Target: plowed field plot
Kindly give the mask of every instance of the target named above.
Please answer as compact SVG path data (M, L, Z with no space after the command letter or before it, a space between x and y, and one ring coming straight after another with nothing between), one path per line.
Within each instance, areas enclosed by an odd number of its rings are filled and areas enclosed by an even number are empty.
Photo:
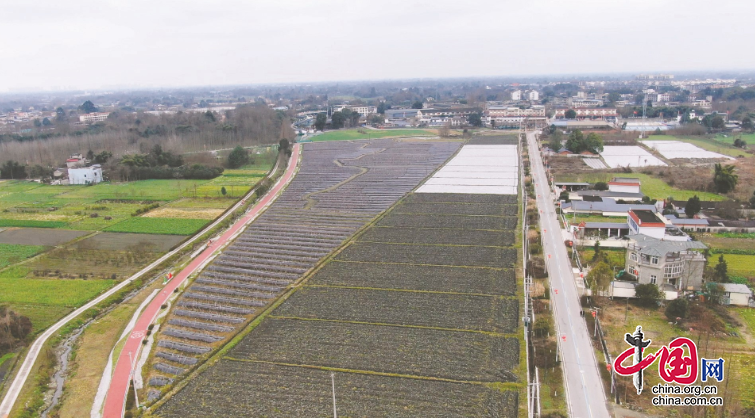
M495 204L499 205L506 204L516 204L519 198L514 195L473 195L461 193L413 193L405 198L402 202L419 203L467 203L490 204Z
M361 289L318 287L308 287L297 292L272 313L276 316L377 323L386 324L407 325L507 333L515 331L518 325L518 300L489 296Z
M112 233L104 232L85 239L76 243L78 248L120 251L130 249L135 250L155 252L167 252L185 239L184 237L172 235L142 234L120 233Z
M55 230L36 228L12 228L0 232L0 243L7 244L33 245L48 246L56 246L89 233L85 231L62 230L60 229Z
M499 230L511 230L515 228L518 221L516 217L471 216L455 215L425 215L405 214L386 217L379 222L378 226L428 228L478 229Z
M402 203L392 210L392 214L442 214L465 215L511 216L516 216L518 212L518 206L512 205L479 204L475 203Z
M445 266L417 266L401 264L367 263L358 263L340 262L333 260L317 272L307 283L314 285L345 286L377 288L419 290L441 292L463 292L475 294L512 295L516 293L516 278L513 270L507 269L476 268Z
M356 370L370 370L385 373L424 376L466 381L497 382L512 382L518 379L510 371L519 363L519 339L476 333L415 328L268 318L227 354L231 358L297 365L307 365Z
M419 264L468 266L487 267L496 267L500 268L511 267L517 260L516 250L509 248L458 246L446 246L376 243L367 243L357 242L347 248L338 255L338 259L348 261L381 262Z
M518 145L519 140L517 135L488 135L484 136L475 136L471 138L468 144L473 145Z
M206 268L176 303L177 308L168 320L216 321L224 325L223 340L230 336L273 301L286 289L377 214L390 207L458 149L459 144L447 142L425 142L409 143L390 140L306 144L298 174L272 206L258 218ZM193 334L169 335L170 339L188 343L216 338L207 329L194 327ZM179 367L163 356L161 362ZM159 339L167 332L162 330Z
M507 231L475 230L437 229L374 227L360 237L360 241L367 242L402 243L448 245L498 246L500 247L513 245L515 241L515 236L513 232Z
M332 413L330 371L227 360L222 360L208 371L190 382L183 390L164 404L158 411L159 417L170 418L264 416L299 417L331 417ZM518 394L512 391L504 392L481 385L477 385L352 373L335 373L335 389L338 399L338 415L346 417L439 417L443 416L506 417L517 417Z

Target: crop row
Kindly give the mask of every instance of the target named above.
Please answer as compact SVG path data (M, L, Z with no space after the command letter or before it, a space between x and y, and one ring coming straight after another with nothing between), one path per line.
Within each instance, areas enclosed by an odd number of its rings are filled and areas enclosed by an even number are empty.
M408 227L421 228L444 228L467 229L511 230L517 226L517 217L477 216L451 215L409 214L404 214L402 215L387 216L378 223L379 226Z
M409 202L403 203L397 206L392 210L391 214L443 214L466 215L510 216L516 216L518 212L518 205L503 205L484 203L415 203Z
M400 264L368 263L355 263L335 261L331 261L310 278L308 283L314 285L345 286L432 291L439 292L457 292L500 295L512 295L516 293L516 278L513 270L507 269L476 268L449 266L427 266Z
M474 136L469 140L468 144L473 145L516 145L520 142L517 135L487 135L485 136Z
M347 261L404 263L415 264L444 265L467 266L510 268L517 262L517 251L512 248L486 247L422 245L361 242L357 242L348 247L338 255L337 259Z
M511 231L479 230L435 229L376 227L370 229L360 237L360 241L375 242L398 243L456 245L497 246L501 247L514 245L515 241L515 234Z
M265 416L306 417L326 417L332 415L330 371L324 370L222 360L206 372L194 379L179 393L167 401L157 412L161 417L170 418ZM360 417L451 417L516 417L518 412L518 394L514 391L502 391L488 386L364 374L336 373L334 378L339 416Z
M406 197L403 202L414 203L476 203L500 205L508 204L512 205L517 203L518 199L517 195L497 195L493 194L479 195L456 193L413 193Z
M518 310L519 302L515 299L510 299L491 296L363 289L320 287L306 287L295 293L273 313L274 316L339 320L385 324L420 326L508 333L515 331L518 325Z
M272 318L268 318L228 353L233 358L359 370L369 370L386 373L486 382L511 382L517 379L511 371L519 362L519 339L478 333L402 327Z

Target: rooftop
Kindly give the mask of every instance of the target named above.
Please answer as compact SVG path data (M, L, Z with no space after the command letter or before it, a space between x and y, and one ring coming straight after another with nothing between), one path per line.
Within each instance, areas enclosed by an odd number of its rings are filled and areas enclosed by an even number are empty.
M576 200L562 205L563 209L572 208L576 211L587 212L617 212L626 213L632 210L642 210L653 213L657 210L654 205L618 203L612 198L604 198L603 201L596 202ZM656 222L661 222L659 218Z
M588 229L628 229L629 227L627 223L623 222L585 222L585 228Z
M641 181L637 178L614 177L610 182L611 183L617 183L639 185Z
M701 242L697 241L673 241L663 240L641 234L632 234L628 236L633 243L640 248L642 253L651 255L664 256L669 253L685 251L692 249L704 249L708 248Z
M640 193L619 192L611 191L603 191L587 190L576 192L578 196L592 196L609 197L626 200L641 200L644 194Z
M638 208L636 209L631 209L631 212L639 219L641 223L663 223L662 219L657 216L655 210L651 210L644 208Z
M745 285L743 284L727 283L722 283L721 285L724 289L726 292L735 293L740 293L752 295L752 291Z

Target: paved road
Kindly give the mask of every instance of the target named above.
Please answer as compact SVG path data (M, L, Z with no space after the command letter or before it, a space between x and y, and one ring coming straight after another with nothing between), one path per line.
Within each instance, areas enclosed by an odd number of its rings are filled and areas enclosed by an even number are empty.
M551 299L554 306L554 315L565 376L567 395L567 403L571 417L580 418L599 418L610 417L607 407L605 395L587 326L580 314L581 307L571 265L556 216L554 204L555 195L549 189L543 164L533 132L527 132L531 165L538 207L541 212L541 232L544 239L544 250L551 286Z
M92 308L130 284L166 260L193 243L200 237L223 221L236 209L245 203L241 200L232 208L210 225L180 246L165 255L130 277L86 304L78 308L45 331L34 341L7 392L5 397L0 405L0 417L4 418L8 417L37 359L42 348L48 339L61 328L87 310ZM299 145L295 143L293 151L294 156L298 155ZM244 198L251 198L251 193Z
M119 418L123 416L126 397L132 369L132 363L137 361L148 327L155 319L161 310L161 306L166 302L173 292L177 288L193 273L204 267L213 257L214 253L241 233L245 226L251 222L275 200L278 195L293 178L299 159L299 150L300 144L295 144L286 172L270 191L227 231L198 255L195 259L172 279L144 310L137 321L131 333L119 355L105 400L103 418Z

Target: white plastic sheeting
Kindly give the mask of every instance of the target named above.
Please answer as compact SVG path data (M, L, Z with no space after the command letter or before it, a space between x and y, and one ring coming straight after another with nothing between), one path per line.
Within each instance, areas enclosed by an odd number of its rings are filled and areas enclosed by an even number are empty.
M623 167L666 166L667 164L651 154L646 150L639 146L604 146L604 150L600 154L606 163L611 168Z
M519 154L517 145L465 145L456 156L430 178L416 192L421 193L456 193L479 194L500 194L515 195L518 191L518 168Z
M734 159L734 158L700 148L692 144L679 141L643 141L644 144L655 149L666 158L671 159Z

